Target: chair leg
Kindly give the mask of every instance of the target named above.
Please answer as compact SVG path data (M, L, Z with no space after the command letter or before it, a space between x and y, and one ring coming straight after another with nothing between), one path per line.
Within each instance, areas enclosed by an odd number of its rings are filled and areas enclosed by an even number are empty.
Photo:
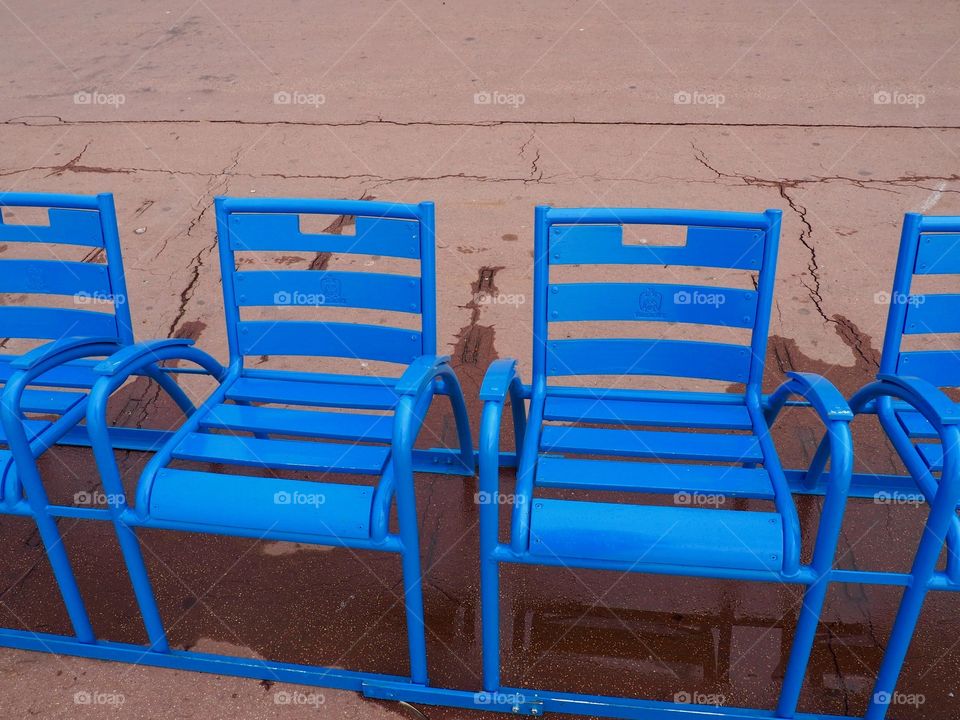
M904 591L868 706L864 720L883 720L894 693L896 684L921 612L944 540L949 523L955 515L956 498L943 498L952 502L939 502L939 492L930 511L911 571L911 582Z
M95 635L60 533L55 519L44 511L34 512L34 518L60 592L73 628L78 640L88 643L95 642Z
M27 499L42 542L73 628L78 640L82 642L94 642L95 635L61 535L55 518L48 513L46 509L49 504L49 499L41 479L35 457L26 451L26 439L13 437L13 433L8 433L10 441L9 445L14 455L15 469L22 485L27 490Z
M782 687L775 714L779 718L791 718L795 715L801 691L829 584L825 576L819 576L805 591L796 630L793 639Z
M427 671L423 595L416 504L412 466L412 449L408 446L394 450L394 469L396 480L396 495L400 535L402 546L401 554L411 677L414 683L427 684L428 678ZM402 411L407 414L410 409L409 405L401 403Z
M133 528L120 521L116 521L115 526L118 540L148 636L151 651L168 653L170 649L138 539Z
M492 693L497 691L500 685L500 631L499 562L486 554L481 560L481 618L483 690Z

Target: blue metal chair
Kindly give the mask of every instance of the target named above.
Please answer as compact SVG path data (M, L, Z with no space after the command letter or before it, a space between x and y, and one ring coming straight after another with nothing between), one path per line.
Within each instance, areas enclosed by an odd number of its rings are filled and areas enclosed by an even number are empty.
M894 694L896 684L928 590L960 590L960 524L956 512L960 494L960 405L949 398L940 388L960 386L960 353L956 350L903 350L904 336L960 333L960 294L912 291L914 276L954 276L960 273L960 217L931 216L909 213L905 216L891 295L878 379L855 394L849 402L855 414L875 414L910 475L906 483L890 477L876 487L876 492L919 492L931 506L909 574L876 572L874 582L905 587L866 715L867 720L882 720ZM947 550L945 570L937 571L937 562L945 543ZM814 462L822 465L824 458L822 448Z
M483 649L483 690L496 697L525 698L513 711L556 711L635 717L698 715L696 706L500 687L498 564L519 563L800 584L807 587L775 716L794 715L834 559L851 476L850 410L837 389L818 375L795 373L769 397L761 389L781 217L776 209L761 214L653 209L565 209L538 207L535 215L533 360L531 385L521 384L514 359L494 361L482 385L483 413L480 440L480 498L499 498L500 428L505 400L511 398L518 465L508 544L498 542L498 502L480 505ZM792 494L768 428L794 394L814 408L825 425L824 456L830 463L828 486L810 565L800 562L800 525ZM756 275L756 290L677 284L669 274L666 283L560 282L551 279L551 270L564 265L613 265L697 266ZM579 321L639 321L746 328L751 334L750 345L639 337L564 339L563 332ZM545 496L552 489L653 494L697 493L772 501L773 511L734 510L561 499ZM744 385L743 392L688 392L577 386L562 379L580 376L645 376L711 379ZM624 244L623 226L629 224L686 226L685 246ZM710 708L710 715L745 717L735 708ZM824 472L824 464L811 468L807 481L814 484Z
M464 399L447 357L436 355L436 284L434 261L434 211L432 203L405 205L360 201L219 198L215 202L229 353L226 368L182 338L132 344L99 364L85 417L121 548L147 631L149 648L99 640L97 650L70 648L66 651L118 660L355 689L372 680L426 685L427 673L413 470L473 475L474 457ZM171 650L135 533L138 527L209 533L393 552L401 555L410 661L410 678ZM132 374L174 359L196 364L218 380L218 386L157 451L140 474L133 504L126 501L106 420L107 399ZM238 272L236 254L278 251L356 253L419 260L420 276L353 271L251 269ZM265 355L347 358L393 363L399 370L396 378L249 368L245 358ZM417 330L342 322L295 320L271 307L295 303L301 294L328 308L366 308L406 313L419 318ZM435 394L449 396L458 429L459 450L415 450L413 446ZM348 215L356 218L355 236L303 232L302 214ZM375 480L364 484L301 480L283 476L298 471L347 474ZM243 320L241 310L252 307L267 308L269 320ZM215 470L183 469L181 460L216 464ZM391 531L388 518L395 498L399 532ZM244 468L270 471L267 478L243 474ZM359 409L389 412L380 415L351 412Z
M98 378L93 369L98 357L109 355L132 342L131 323L112 194L89 196L31 193L4 193L0 195L0 208L47 208L48 224L11 224L0 218L0 242L16 246L16 258L0 259L0 292L27 295L28 302L0 307L0 337L25 341L47 341L24 353L0 355L0 381L3 385L0 440L8 449L0 449L0 513L27 516L35 519L77 639L90 643L94 635L57 527L56 517L94 517L96 509L50 505L35 460L56 443L87 444L86 430L79 424L86 414L89 390ZM150 431L131 430L116 437L119 446L131 448L148 448L158 437ZM44 306L39 296L69 298L76 307ZM87 250L82 262L58 259L71 245L76 256ZM159 383L174 384L165 373L154 373Z

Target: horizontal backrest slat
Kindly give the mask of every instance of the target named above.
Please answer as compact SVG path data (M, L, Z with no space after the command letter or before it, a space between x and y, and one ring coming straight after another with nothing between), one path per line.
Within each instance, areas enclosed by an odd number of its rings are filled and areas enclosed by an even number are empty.
M960 273L960 234L920 234L917 252L917 257L914 270L915 274L949 274Z
M351 358L401 363L409 363L422 353L420 331L361 324L307 321L243 321L238 323L240 354L245 355L302 355Z
M14 306L0 306L0 337L9 337L35 339L58 339L62 337L103 336L116 336L118 332L116 317L112 313L94 312L89 310Z
M548 296L548 317L550 321L601 321L634 320L693 323L735 327L752 327L756 316L757 295L756 291L707 286L643 283L564 283L550 285Z
M421 310L421 282L419 277L376 273L300 270L239 271L234 275L237 306L312 306L361 308L388 310L418 314Z
M902 375L919 377L939 387L960 387L960 351L944 350L940 351L917 351L901 352L898 361L897 372Z
M111 294L110 282L106 264L50 260L10 259L0 261L0 293L17 293L63 295L78 295L89 300L103 299L107 300Z
M230 227L231 249L235 251L293 251L350 253L389 256L415 259L420 257L419 223L415 221L387 218L356 216L355 235L321 234L302 233L300 226L300 216L295 214L238 213L230 215Z
M613 338L615 339L576 339L548 340L547 345L547 373L552 376L571 375L652 375L723 380L742 383L747 381L751 362L751 351L749 347L729 344L675 340Z
M686 244L682 246L650 245L624 245L622 225L586 225L552 225L549 234L549 263L554 264L656 264L727 268L749 270L760 270L764 244L763 230L691 226L687 228Z
M904 330L904 334L943 333L960 333L960 294L921 294L908 296L899 299L907 303L907 309Z
M0 216L0 242L31 242L76 245L94 247L104 247L104 240L102 232L100 215L97 211L57 208L48 209L49 225L7 224Z

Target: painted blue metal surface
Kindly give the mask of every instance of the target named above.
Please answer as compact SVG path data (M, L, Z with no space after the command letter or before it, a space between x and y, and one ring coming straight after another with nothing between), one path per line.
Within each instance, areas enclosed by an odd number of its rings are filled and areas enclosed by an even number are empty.
M511 399L517 451L517 478L508 545L499 542L499 513L496 504L480 505L483 687L487 693L506 693L500 684L499 615L499 566L500 562L570 566L623 571L798 583L808 587L776 712L710 708L716 717L794 716L829 579L852 476L851 413L840 393L822 378L796 373L768 399L761 390L780 224L779 210L759 214L647 209L559 209L538 206L535 213L533 378L529 387L521 384L512 359L492 364L480 394L484 404L480 436L480 492L487 497L499 497L500 427L506 399ZM824 443L831 473L815 467L800 477L826 495L811 564L799 563L800 529L790 484L768 430L787 400L797 395L817 412L825 427ZM671 283L639 284L551 282L551 265L608 263L698 266L756 272L756 291L677 285ZM641 337L604 338L594 329L589 340L553 339L574 322L593 320L688 322L750 328L751 344L742 346ZM544 498L536 492L540 487L668 493L703 492L772 499L774 512L742 511ZM543 706L518 705L514 712L553 710L621 717L695 717L700 711L676 704L530 692ZM564 386L563 377L606 374L642 374L729 380L745 384L743 393L695 393ZM686 227L686 243L679 246L626 245L623 240L622 224L666 224ZM613 428L572 427L570 423L602 424ZM718 430L711 433L678 431L705 428ZM667 427L670 431L636 429L645 426Z
M40 477L36 461L44 451L78 425L85 413L87 396L82 392L37 391L34 387L89 389L95 380L88 358L108 355L133 340L112 195L75 196L32 193L0 193L0 210L9 211L24 207L47 208L48 225L13 224L0 215L0 242L22 243L25 247L33 243L78 245L102 250L105 262L94 264L50 260L50 249L37 248L36 259L5 260L0 268L0 291L24 293L34 298L25 304L0 308L0 337L50 340L26 354L0 356L0 377L4 383L0 411L3 440L10 450L0 452L0 512L31 515L36 523L77 640L89 643L94 633ZM41 304L40 296L73 296L75 308L52 308ZM26 411L58 414L57 420L39 422L25 418Z
M868 720L882 720L888 708L884 700L892 695L928 590L960 590L960 522L956 513L960 489L960 408L940 388L960 386L960 367L953 352L936 350L902 351L903 335L935 335L959 332L956 294L912 293L913 275L957 275L960 271L960 217L928 216L908 212L904 219L889 308L878 380L861 389L849 402L856 414L875 414L909 473L906 491L924 496L931 507L914 558L866 714ZM946 573L935 570L945 543L947 551ZM823 463L822 451L815 462ZM915 442L934 439L940 442Z
M398 553L402 562L410 661L409 679L338 671L326 682L329 669L315 668L317 683L337 686L337 677L349 678L351 688L366 679L427 684L427 669L416 508L413 483L413 468L472 475L475 462L464 399L447 357L436 357L433 204L405 205L351 201L217 198L215 204L230 358L226 368L181 338L132 345L97 365L85 418L105 491L112 499L109 510L149 638L148 656L162 655L166 666L204 669L207 661L244 675L246 666L232 658L193 656L171 651L136 534L140 527L292 541ZM125 497L105 416L108 399L131 375L174 359L196 364L218 381L218 386L153 455L140 476L132 503ZM420 276L386 276L378 273L288 270L238 271L235 254L276 250L376 253L420 260ZM279 312L270 320L241 321L240 308L253 305L268 308L299 304L301 294L328 308L378 308L420 315L419 331L343 322L293 320ZM262 370L244 365L249 354L343 357L383 360L404 365L395 378ZM454 411L460 446L441 463L434 452L429 465L412 449L428 408L436 395L447 395ZM302 233L302 216L313 213L356 216L356 236ZM359 485L284 478L288 471L347 473L368 478ZM329 412L329 408L379 409L393 414L379 416ZM216 470L188 470L170 465L179 460L213 463ZM390 508L395 502L400 531L389 530ZM297 405L297 409L249 406L250 402ZM127 650L112 643L116 658L122 659ZM298 673L296 667L275 662L276 667Z
M768 397L761 392L780 220L777 210L760 214L678 210L537 208L535 230L533 379L523 386L511 359L494 361L481 388L480 492L499 498L499 468L518 467L508 544L499 542L498 504L480 504L483 680L478 692L432 687L428 682L413 471L472 475L474 460L463 397L447 359L436 355L436 291L433 207L360 201L218 198L216 208L230 358L226 368L182 338L133 343L111 197L0 194L0 204L50 207L50 226L28 228L0 221L0 242L61 242L105 249L106 266L38 260L0 261L0 291L124 300L69 310L2 308L0 324L9 333L53 341L23 356L0 358L2 435L9 449L0 449L0 511L36 520L74 628L75 638L0 629L0 645L159 666L350 689L371 697L531 715L556 712L628 718L814 718L795 711L828 584L846 582L903 587L904 594L867 716L882 719L928 590L960 591L960 524L954 511L960 498L960 410L937 386L957 384L960 369L934 352L899 352L903 334L955 332L955 296L910 295L911 274L960 273L960 219L907 216L892 298L883 357L879 379L847 402L824 378L798 372ZM629 572L781 582L806 588L776 709L718 708L500 686L499 563L584 567ZM140 528L268 538L398 553L402 562L411 674L403 677L171 650L136 535ZM147 647L96 639L56 528L57 517L113 523L149 638ZM871 497L880 489L918 489L932 506L910 573L839 570L832 565L847 497ZM550 266L606 263L698 266L754 273L756 290L664 283L550 283ZM92 444L109 504L103 510L49 504L34 459L53 444ZM277 250L372 253L420 261L420 276L334 271L238 271L233 254ZM750 329L750 345L626 338L557 339L561 324L600 320L691 323ZM133 373L156 379L185 412L185 422L173 433L107 426L105 404ZM421 316L419 330L300 320L241 321L240 309L285 305L292 292L321 297L327 308L371 308ZM770 500L774 510L763 512L541 498L539 488L670 494L697 493ZM855 413L876 413L911 473L909 478L853 474L849 424ZM807 471L782 468L769 429L785 406L810 406L826 426L820 448ZM385 360L399 366L394 378L247 368L244 355L282 353ZM709 393L564 386L562 379L587 373L654 374L741 382L743 392ZM438 394L449 396L457 423L459 450L413 449L426 410ZM800 562L800 527L792 497L796 493L825 496L810 563ZM625 244L622 224L671 224L686 227L684 246ZM117 446L154 452L128 503L113 455ZM355 236L304 232L300 216L312 213L356 216ZM174 372L204 372L217 380L217 389L196 409L170 375ZM284 470L346 471L366 477L367 485L283 479ZM509 397L516 453L500 452L500 425ZM217 462L227 467L217 472L169 467L177 459ZM935 569L945 536L949 550L946 571ZM176 359L198 367L160 370L162 362ZM24 418L25 411L58 415L55 421ZM249 467L274 470L267 478L244 474ZM389 519L395 501L400 532L391 531ZM250 406L250 402L295 405L298 409ZM570 428L575 422L613 427ZM332 411L381 410L384 415Z

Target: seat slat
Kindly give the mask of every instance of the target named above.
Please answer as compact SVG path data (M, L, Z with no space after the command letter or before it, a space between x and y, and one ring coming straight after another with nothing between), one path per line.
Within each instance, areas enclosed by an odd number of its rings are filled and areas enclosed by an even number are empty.
M392 438L393 416L340 413L222 404L211 409L201 421L201 427L252 431L256 432L333 439L352 439L371 442L390 442Z
M922 457L930 469L934 471L941 471L943 468L943 452L941 443L918 443L914 445L919 451Z
M292 380L280 380L250 377L241 377L232 384L227 393L227 398L237 401L259 402L307 406L348 408L353 409L377 409L388 410L394 408L399 398L390 384L369 384L351 383L347 378L342 382L312 382Z
M411 313L421 313L420 277L375 273L303 270L238 271L234 276L238 306L302 306L366 308Z
M774 491L766 470L737 467L598 460L573 459L541 456L536 471L536 486L588 490L622 491L671 494L684 493L690 494L697 493L718 495L733 498L773 499Z
M0 242L32 242L56 244L67 244L94 247L104 247L100 213L96 211L60 208L50 208L48 211L49 225L45 226L14 224L5 223L0 216Z
M730 268L759 271L762 259L764 233L760 230L688 226L685 246L623 245L622 225L579 224L575 225L554 225L550 227L549 244L549 263L554 264L648 264Z
M117 324L115 316L111 313L85 310L42 307L10 306L0 306L0 337L36 339L58 339L62 337L99 336L117 336Z
M752 354L749 347L722 343L650 339L618 339L575 339L549 340L547 344L547 373L554 376L573 375L652 375L723 380L734 382L747 382Z
M555 397L547 395L543 419L548 420L662 427L708 428L719 429L752 429L752 423L745 405L711 403L661 402L650 400L630 400L610 398L585 398Z
M49 421L32 419L25 419L23 422L25 429L27 440L31 441L53 424ZM7 444L7 437L3 428L0 424L0 443Z
M420 235L419 222L399 219L356 216L355 235L346 235L300 232L300 215L276 213L232 213L229 220L231 248L236 251L289 251L351 253L389 256L416 259L420 257Z
M93 372L93 367L99 361L77 360L66 364L55 367L32 381L30 385L66 388L90 388L99 376ZM0 382L6 382L15 370L9 366L13 357L5 357L0 360Z
M30 389L25 389L21 399L21 407L26 412L61 415L86 398L86 393L66 392Z
M330 322L298 321L275 321L244 321L238 323L240 352L244 355L303 355L362 359L409 364L422 353L421 335L420 331L374 325Z
M756 437L751 435L739 435L636 430L622 430L553 426L544 426L541 437L541 450L548 452L563 452L598 455L642 457L647 458L708 460L734 462L762 462L763 455Z
M918 250L914 271L917 274L951 274L960 273L960 234L920 234Z
M898 374L920 377L939 387L953 387L960 386L960 351L942 350L920 351L901 352L898 361Z
M263 439L204 433L192 433L184 437L173 453L173 457L188 460L259 467L325 472L330 471L377 475L381 473L389 454L388 447L284 440Z
M107 298L112 294L106 265L94 263L75 262L54 260L6 259L0 261L0 293L13 293L67 295L79 295L78 299Z
M905 299L907 303L907 310L904 328L904 334L943 333L960 333L960 294L922 294L912 295Z
M782 520L777 513L694 508L629 505L565 500L535 499L531 515L530 550L532 554L551 557L590 559L641 564L670 564L683 566L778 571L782 568L783 542Z
M548 297L548 319L553 322L578 321L619 321L628 320L693 323L733 327L752 327L755 320L757 300L756 291L720 287L648 283L562 283L550 285Z
M939 437L936 431L933 427L924 417L921 413L912 411L896 412L896 416L904 430L911 438L926 439L935 439Z
M150 495L149 514L151 518L200 527L221 526L261 530L267 535L271 533L292 533L343 538L369 538L373 491L371 487L192 471L166 468L159 471Z

